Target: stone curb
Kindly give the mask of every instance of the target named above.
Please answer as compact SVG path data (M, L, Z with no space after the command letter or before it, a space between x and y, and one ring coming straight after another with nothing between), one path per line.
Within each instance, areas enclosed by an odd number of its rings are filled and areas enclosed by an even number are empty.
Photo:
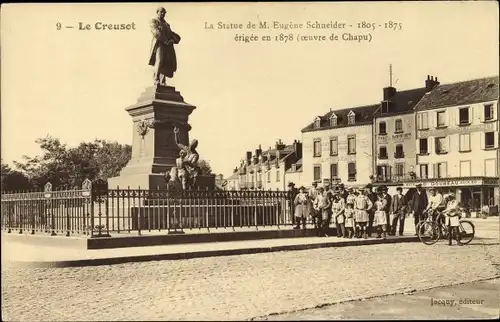
M288 245L269 247L259 247L235 249L230 249L186 252L182 253L173 253L115 257L74 260L50 261L6 261L7 266L37 268L56 268L93 266L110 265L139 262L170 260L180 260L211 257L266 253L282 251L292 251L313 249L335 247L342 247L366 245L387 244L391 244L409 242L420 242L418 237L403 237L383 239L369 239L342 241L335 241L312 244L306 244Z

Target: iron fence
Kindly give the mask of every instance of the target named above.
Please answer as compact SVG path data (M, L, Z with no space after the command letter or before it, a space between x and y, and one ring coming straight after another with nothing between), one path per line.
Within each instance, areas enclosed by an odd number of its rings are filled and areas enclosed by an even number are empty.
M1 195L1 224L3 230L22 233L28 231L32 233L41 232L53 235L64 234L68 236L75 234L93 237L105 237L114 234L135 232L139 234L155 231L182 232L189 230L234 229L238 227L278 227L291 225L293 216L290 193L283 191L193 191L175 192L164 190L126 189L108 189L106 182L99 180L95 182L86 181L79 190L53 191L51 185L47 184L43 192L15 193L6 193Z

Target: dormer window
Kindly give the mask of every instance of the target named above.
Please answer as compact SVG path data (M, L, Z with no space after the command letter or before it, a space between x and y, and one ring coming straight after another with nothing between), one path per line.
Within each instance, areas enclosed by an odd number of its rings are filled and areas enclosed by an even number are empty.
M292 164L291 169L294 173L296 170L296 164Z
M315 118L314 123L314 128L316 129L320 128L321 124L321 119L319 116Z
M348 125L352 125L355 124L355 113L352 111L351 110L347 116L348 118Z
M337 117L333 112L330 118L330 125L331 127L335 127L337 126L337 122L338 118Z

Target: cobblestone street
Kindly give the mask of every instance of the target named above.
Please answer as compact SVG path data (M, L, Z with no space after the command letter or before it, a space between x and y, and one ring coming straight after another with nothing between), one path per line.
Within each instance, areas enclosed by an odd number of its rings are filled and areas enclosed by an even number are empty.
M472 281L499 276L500 257L498 250L498 239L474 240L470 245L459 247L447 247L443 241L433 246L426 246L420 243L393 244L319 249L173 261L164 261L78 268L40 269L2 268L2 319L11 321L64 320L174 320L201 319L220 320L261 318L271 314L289 312L354 299L364 298Z

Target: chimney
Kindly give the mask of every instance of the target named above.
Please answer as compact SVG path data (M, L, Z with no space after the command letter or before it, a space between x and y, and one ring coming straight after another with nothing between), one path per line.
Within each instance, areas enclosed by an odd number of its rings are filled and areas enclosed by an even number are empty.
M251 151L247 151L246 154L246 160L247 164L251 164L250 163L252 159L252 153Z
M285 144L284 145L281 139L279 139L276 143L276 150L282 150L286 147Z
M302 143L299 141L298 140L294 140L293 146L294 148L295 154L296 152L297 159L301 159L302 157Z
M262 149L260 144L258 148L255 152L255 154L258 159L262 154Z
M396 88L395 88L391 86L383 88L383 100L386 101L392 98L396 93Z
M425 82L426 91L428 92L430 91L440 84L438 81L438 79L436 76L435 78L432 76L427 75L427 78Z
M238 168L236 167L233 171L233 173L237 173L238 172Z

